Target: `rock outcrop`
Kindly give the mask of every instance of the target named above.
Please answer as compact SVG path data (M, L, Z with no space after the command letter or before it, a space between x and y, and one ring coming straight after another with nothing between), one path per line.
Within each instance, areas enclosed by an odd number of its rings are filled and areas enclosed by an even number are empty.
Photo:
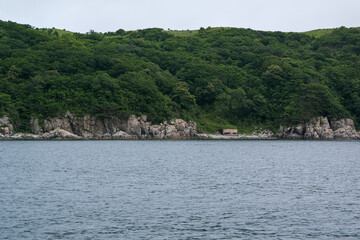
M326 117L313 118L308 122L301 125L290 127L281 127L277 134L267 130L256 130L251 135L239 134L235 136L228 136L217 134L198 134L196 122L187 122L181 119L176 119L158 124L153 124L147 120L146 116L137 117L133 115L126 119L118 117L110 117L106 118L90 116L91 115L77 116L68 112L62 117L55 117L46 119L41 121L35 117L30 120L30 128L33 133L14 133L14 128L7 116L0 118L0 139L69 139L73 140L80 139L106 139L123 140L150 139L215 139L224 140L247 139L360 139L360 131L356 132L353 120L349 119L342 119L329 122Z
M333 139L334 137L333 131L331 127L327 118L325 117L318 117L320 118L315 118L311 119L309 123L307 123L305 127L304 138L307 139Z
M334 138L341 139L350 139L359 138L360 140L360 132L358 133L355 128L354 123L352 119L341 119L337 121L336 121L332 124L333 134L334 134Z
M49 132L44 133L42 136L43 139L66 139L70 140L79 139L81 138L79 136L65 130L64 129L56 128L56 129Z
M0 135L4 136L8 136L13 134L14 130L13 126L10 122L9 118L7 116L3 116L5 117L0 118Z
M360 132L356 132L353 120L349 119L342 119L329 122L327 117L319 117L317 118L312 118L308 123L294 127L280 127L277 137L281 139L360 139Z
M187 122L181 119L177 119L162 123L158 125L153 125L148 121L146 116L137 117L133 114L127 119L116 117L103 118L86 115L79 117L67 112L64 117L52 118L45 119L40 125L38 119L32 118L30 122L31 129L35 135L41 135L43 139L128 139L192 139L197 133L196 123L192 122Z

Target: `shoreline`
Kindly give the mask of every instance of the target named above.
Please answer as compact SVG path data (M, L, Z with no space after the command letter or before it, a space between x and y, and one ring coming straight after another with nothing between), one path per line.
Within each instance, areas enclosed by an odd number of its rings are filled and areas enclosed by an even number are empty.
M312 118L309 122L295 126L285 127L281 125L279 131L275 133L269 130L263 129L257 129L253 132L248 134L224 135L218 133L212 134L198 133L196 122L188 121L188 122L181 119L174 119L158 124L153 124L147 120L145 115L138 117L132 115L127 119L123 119L115 117L107 118L98 118L87 115L81 117L77 117L69 112L64 117L50 118L42 121L34 118L30 120L30 125L31 133L20 133L16 131L7 116L0 118L0 140L279 140L283 139L292 140L325 140L348 139L356 140L360 138L360 132L356 131L353 119L341 119L330 121L325 117Z
M277 136L265 135L247 135L241 134L234 136L230 136L214 134L197 134L191 137L183 138L139 138L135 135L124 138L113 137L105 136L92 137L72 136L51 136L51 137L40 135L21 133L16 133L12 135L0 135L0 141L101 141L105 140L110 141L114 141L118 140L123 141L194 141L198 140L203 141L233 141L250 140L254 141L258 140L283 141L281 140L302 141L334 141L351 140L355 141L360 139L359 137L333 138L329 139L329 138L284 138Z

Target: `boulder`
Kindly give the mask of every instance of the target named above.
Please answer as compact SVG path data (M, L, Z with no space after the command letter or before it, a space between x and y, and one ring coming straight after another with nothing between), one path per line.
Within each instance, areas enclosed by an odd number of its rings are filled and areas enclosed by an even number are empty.
M332 127L333 125L334 134L334 138L341 139L355 139L359 138L359 134L356 131L353 120L349 119L339 119L341 120L334 121Z
M175 127L177 131L184 131L186 129L187 125L186 121L185 121L181 119L176 119L174 122Z
M74 139L80 139L80 137L79 136L69 132L63 129L57 128L56 129L49 132L44 133L42 136L44 139L69 139L67 140Z
M279 131L276 135L277 138L284 139L302 139L304 138L303 134L300 133L303 132L303 128L302 126L294 127L286 127L280 126L280 130Z
M304 138L307 139L333 139L334 137L333 131L331 128L328 120L327 117L320 117L316 118L312 118L306 125L304 134Z
M127 131L125 131L129 134L138 136L140 139L141 135L141 124L138 119L135 115L131 115L128 120L127 125Z
M134 139L138 138L136 136L130 135L123 131L119 131L117 132L111 136L112 139L117 140L124 140L122 139L126 140L125 139L127 140Z
M290 139L298 138L311 139L356 139L360 138L360 134L356 130L352 119L341 119L329 122L328 117L320 117L316 118L313 118L308 122L303 125L296 127L292 127L286 128L281 126L279 131L277 137L281 138ZM303 134L300 133L303 132Z
M64 130L70 132L72 131L71 127L70 120L66 118L49 118L46 120L44 120L43 125L43 132L50 132L54 130L59 128Z
M31 116L30 123L30 128L32 133L37 134L42 134L43 132L43 131L39 124L39 119L32 117Z
M4 117L0 118L0 134L5 135L12 135L14 131L13 125L10 123L10 119L6 116L2 116Z
M149 137L152 139L163 139L165 135L165 128L163 124L159 124L161 125L151 125L149 129Z

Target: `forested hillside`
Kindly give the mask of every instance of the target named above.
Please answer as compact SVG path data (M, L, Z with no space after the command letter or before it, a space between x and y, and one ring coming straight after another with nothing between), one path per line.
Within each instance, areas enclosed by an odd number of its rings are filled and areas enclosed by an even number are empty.
M73 33L55 29L36 29L28 25L0 21L0 115L9 115L17 131L27 131L31 115L41 119L64 114L67 110L79 116L88 113L97 116L124 116L145 114L153 123L177 117L198 122L201 130L207 132L215 131L222 127L233 126L245 130L257 126L276 128L281 124L294 124L309 120L312 116L325 116L331 118L350 117L360 124L360 28L342 28L320 32L298 33L268 32L231 28L202 28L196 31L165 31L157 28L134 31L120 30L101 34L91 31L86 34Z

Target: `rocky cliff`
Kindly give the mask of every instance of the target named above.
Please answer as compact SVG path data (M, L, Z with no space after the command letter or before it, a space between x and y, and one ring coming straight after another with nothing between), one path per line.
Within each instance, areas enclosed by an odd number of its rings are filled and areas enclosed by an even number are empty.
M358 132L356 131L353 120L349 119L343 119L331 121L328 120L327 117L320 117L316 118L312 118L308 123L301 125L290 127L280 127L277 137L281 139L360 139L360 131Z
M170 121L155 125L148 121L146 116L137 117L132 115L127 119L123 119L116 117L103 118L86 115L80 117L68 112L62 117L51 118L41 121L36 118L32 118L29 123L31 128L32 133L14 133L14 129L8 117L4 117L0 118L0 139L220 139L228 140L243 139L360 139L360 131L356 133L354 122L350 119L343 119L330 121L325 117L312 118L308 123L296 126L288 127L280 127L279 133L275 134L267 130L256 131L251 135L246 135L228 136L212 134L198 134L196 122L187 122L181 119L175 119Z
M7 135L12 135L14 130L12 124L11 125L9 118L7 116L3 116L5 117L0 118L0 137L3 137Z
M24 134L20 133L14 134L12 126L9 121L8 117L4 117L0 119L0 138L11 139L191 139L196 135L197 131L196 123L192 122L187 122L181 119L177 119L162 123L158 125L154 125L147 121L147 116L137 117L133 115L127 119L123 119L116 117L103 118L86 115L79 117L67 112L64 117L49 118L40 122L37 118L30 119L30 127L33 134Z

